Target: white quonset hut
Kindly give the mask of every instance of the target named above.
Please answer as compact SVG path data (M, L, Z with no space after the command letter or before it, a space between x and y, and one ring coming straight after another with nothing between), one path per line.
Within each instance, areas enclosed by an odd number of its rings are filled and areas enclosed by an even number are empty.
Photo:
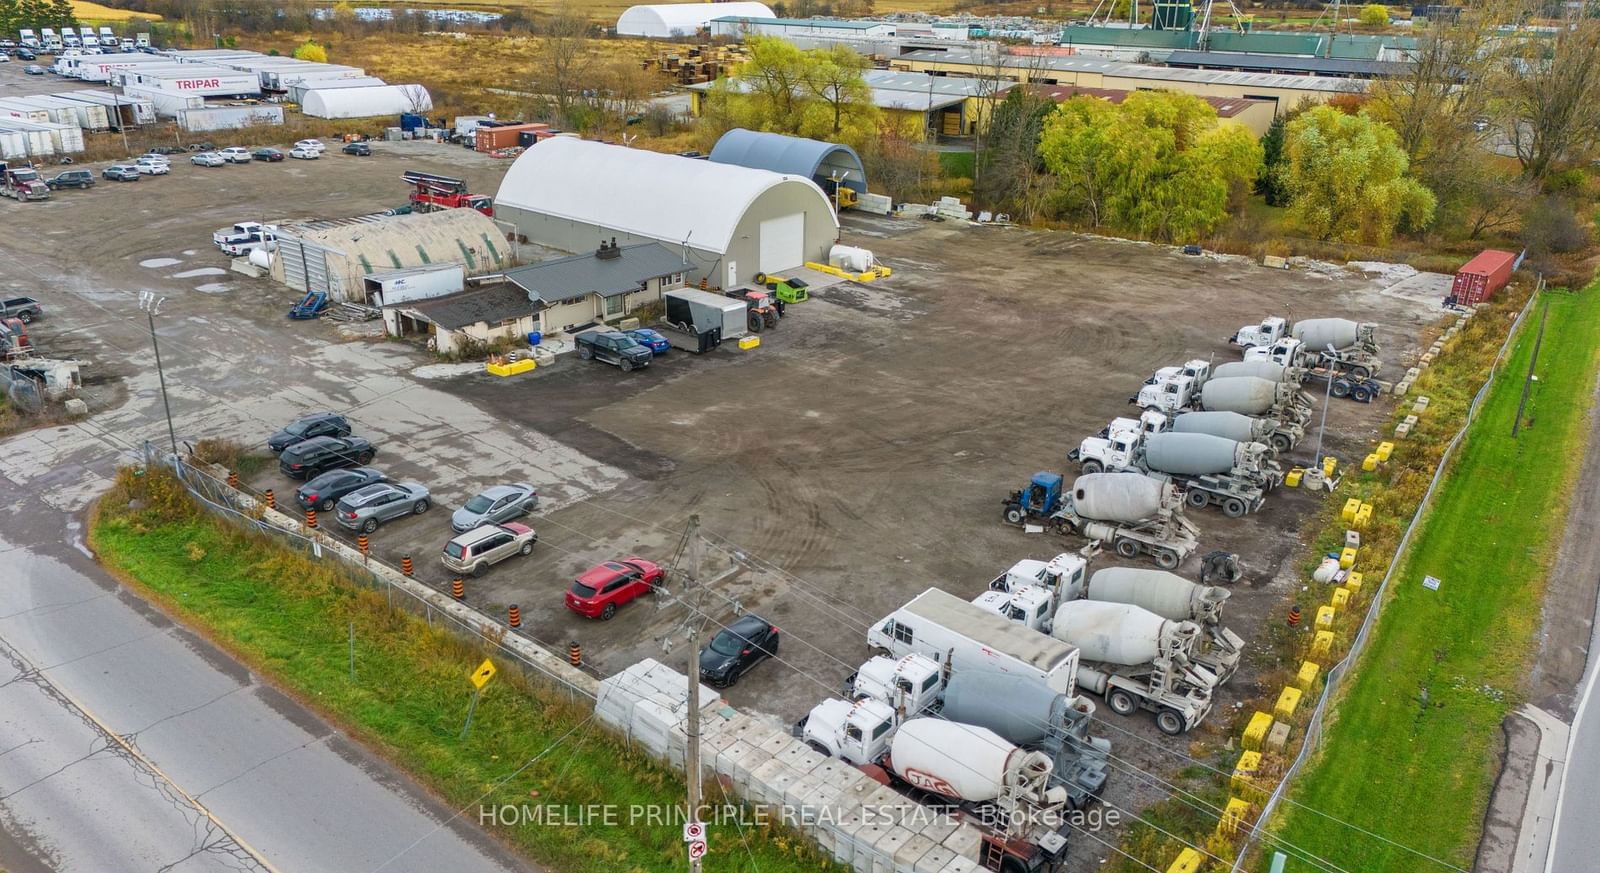
M809 177L831 197L839 185L852 190L858 195L867 193L866 171L860 158L850 146L774 133L735 128L724 133L710 151L709 161Z
M665 38L694 35L699 31L707 28L713 19L726 16L749 18L774 18L774 12L763 2L736 2L652 4L629 7L619 18L616 30L619 35Z
M531 241L572 252L586 251L613 237L622 245L655 241L687 254L689 282L704 278L718 287L734 287L750 281L757 272L780 272L825 259L839 235L839 225L826 195L809 177L748 168L558 136L535 145L518 157L504 178L496 198L496 219L513 225Z
M279 226L277 248L271 263L271 277L297 291L324 291L334 300L366 303L371 289L364 279L386 272L446 264L461 264L468 274L497 273L511 265L505 236L490 219L473 209L462 208L394 217L371 216Z
M428 112L433 106L430 93L421 85L409 84L405 85L382 85L363 87L310 88L304 92L301 107L306 116L335 119L392 116L410 112Z

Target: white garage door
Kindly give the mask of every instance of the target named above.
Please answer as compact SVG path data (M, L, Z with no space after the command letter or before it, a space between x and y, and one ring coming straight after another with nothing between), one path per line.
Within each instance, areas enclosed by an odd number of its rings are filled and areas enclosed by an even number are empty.
M804 262L804 237L805 221L802 212L761 222L759 243L760 255L758 269L762 272L772 273L802 266Z

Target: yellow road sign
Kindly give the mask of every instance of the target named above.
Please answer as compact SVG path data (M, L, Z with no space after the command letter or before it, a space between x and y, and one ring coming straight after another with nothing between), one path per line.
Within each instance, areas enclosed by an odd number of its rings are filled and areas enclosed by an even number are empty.
M480 689L496 674L496 669L491 660L487 659L469 675L469 679L475 687Z

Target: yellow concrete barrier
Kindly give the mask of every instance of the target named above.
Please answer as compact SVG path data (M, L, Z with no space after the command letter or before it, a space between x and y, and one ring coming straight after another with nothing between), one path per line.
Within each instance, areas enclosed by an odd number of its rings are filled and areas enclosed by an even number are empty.
M1243 797L1253 799L1259 799L1263 793L1255 780L1260 769L1261 759L1261 753L1252 751L1245 751L1241 755L1234 769L1231 784L1235 793Z
M1380 461L1388 461L1395 447L1394 442L1385 441L1379 443L1375 452Z
M1335 607L1325 605L1318 607L1314 623L1314 626L1319 630L1331 630L1336 613Z
M1337 459L1332 456L1327 456L1322 459L1322 467L1323 473L1326 478L1331 478L1337 467Z
M1299 689L1292 687L1285 687L1278 698L1274 708L1274 716L1277 720L1287 722L1292 718L1303 694Z
M1380 459L1376 453L1369 453L1363 460L1361 467L1363 471L1371 472L1377 469Z
M1319 664L1309 661L1304 661L1301 666L1296 677L1296 685L1302 693L1309 694L1320 672Z
M1347 547L1341 550L1339 558L1339 565L1341 569L1348 569L1352 567L1355 562L1357 555L1357 549L1351 547Z
M1341 512L1341 520L1347 524L1353 524L1357 513L1361 506L1361 501L1357 498L1350 498L1345 503Z
M526 358L504 364L491 362L486 363L486 370L491 374L502 377L506 377L530 371L536 368L536 362L530 358Z
M1206 857L1195 848L1185 848L1168 868L1166 873L1198 873Z
M1250 811L1252 804L1247 800L1235 797L1229 799L1219 820L1217 834L1223 836L1230 836L1237 835Z
M1349 599L1350 593L1346 588L1335 588L1331 596L1330 605L1336 610L1342 611L1347 607Z
M755 336L747 336L739 339L737 345L740 350L748 350L756 348L760 346L760 338Z
M1359 571L1351 571L1346 577L1343 586L1353 596L1359 592L1364 582L1363 574Z
M1330 654L1333 641L1333 635L1331 631L1319 631L1314 635L1310 650L1310 654L1315 657L1326 657Z
M1361 508L1356 512L1354 520L1354 527L1357 529L1365 529L1370 522L1372 514L1372 508L1370 504L1362 504Z
M1302 478L1304 474L1304 470L1300 468L1292 468L1285 476L1284 483L1286 487L1299 487Z
M1270 730L1274 721L1270 714L1264 712L1256 711L1252 716L1243 733L1241 742L1244 749L1250 751L1259 751L1262 743Z

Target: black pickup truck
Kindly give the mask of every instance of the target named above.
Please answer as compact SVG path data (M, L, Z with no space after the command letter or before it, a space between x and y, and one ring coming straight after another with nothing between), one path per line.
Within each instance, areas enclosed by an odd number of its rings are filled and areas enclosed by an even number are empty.
M42 306L32 297L14 297L16 298L0 299L0 318L17 318L24 323L29 323L43 315Z
M593 330L577 334L574 338L578 358L585 360L596 359L616 365L625 371L649 365L653 356L650 350L622 332Z

